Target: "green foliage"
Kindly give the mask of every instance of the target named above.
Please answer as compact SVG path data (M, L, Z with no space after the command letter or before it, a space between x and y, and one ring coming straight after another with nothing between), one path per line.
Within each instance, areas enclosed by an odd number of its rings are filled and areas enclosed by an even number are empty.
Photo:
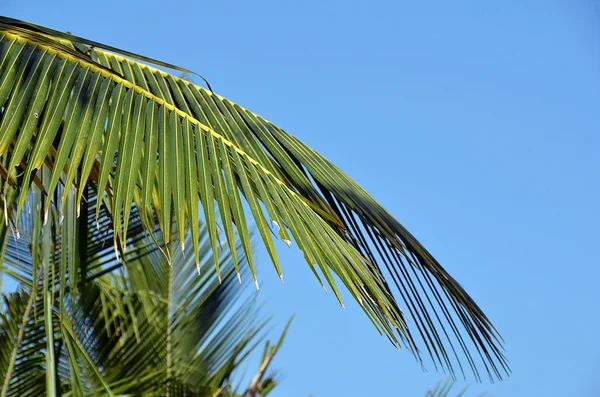
M31 190L44 197L34 212L44 215L36 233L48 239L54 223L66 225L61 235L61 261L54 261L51 240L42 245L33 263L41 270L43 310L51 311L57 295L47 294L48 287L58 282L59 304L77 308L76 291L87 286L87 272L106 270L99 263L80 260L84 271L79 273L73 256L64 251L78 236L73 233L85 200L86 186L92 187L100 203L88 216L100 219L105 210L100 231L108 242L101 249L112 246L119 257L135 256L141 229L155 243L164 240L163 255L172 262L178 249L192 251L197 267L202 261L199 225L204 219L218 279L229 273L220 259L220 234L231 253L231 262L238 275L243 264L256 282L247 215L253 220L278 274L282 277L276 246L296 244L321 285L327 284L342 303L337 284L341 281L381 334L385 335L396 345L404 345L420 360L423 345L436 366L463 374L470 369L478 380L484 371L493 380L509 372L498 333L481 309L411 233L348 176L311 148L264 118L212 92L156 67L168 67L187 74L192 72L96 42L10 18L0 17L0 191L5 217L17 236L25 229L20 220ZM17 265L6 270L18 279L28 278ZM37 288L37 273L33 271L30 288ZM406 313L401 310L394 293L402 299Z
M98 222L103 227L95 228L95 195L89 190L79 218L68 216L61 224L58 212L53 212L44 226L41 210L21 214L19 239L7 235L2 271L19 281L19 290L3 295L3 305L0 311L0 366L1 396L69 395L226 396L234 393L231 381L233 373L260 341L263 323L257 323L257 307L238 285L230 250L221 250L219 258L223 275L220 283L212 262L213 258L206 227L199 228L199 259L204 271L200 276L193 265L194 255L184 256L176 239L163 248L173 253L170 260L146 238L135 210L129 240L130 249L124 257L125 267L111 246L112 235L106 232L110 219L107 210L101 210ZM35 209L41 208L44 199L37 188L27 203ZM275 386L274 380L266 376L261 365L260 389ZM66 210L75 211L75 194L70 194L66 201ZM240 262L246 260L240 251ZM1 230L9 228L2 222Z

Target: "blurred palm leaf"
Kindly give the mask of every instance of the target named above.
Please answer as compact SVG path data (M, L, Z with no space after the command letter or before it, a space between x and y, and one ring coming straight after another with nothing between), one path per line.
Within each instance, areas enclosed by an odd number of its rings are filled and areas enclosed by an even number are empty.
M342 302L335 280L336 276L360 304L375 326L395 344L404 344L421 360L419 347L422 343L435 364L453 373L468 366L478 380L482 369L494 380L509 370L502 352L501 338L481 309L433 257L395 218L338 168L297 139L265 119L216 94L156 67L168 67L186 73L190 71L85 39L3 16L0 20L0 168L4 206L22 212L30 186L41 186L39 168L44 164L51 172L43 194L54 199L46 201L42 210L47 215L53 206L60 208L58 217L68 223L65 206L67 194L78 187L75 208L79 210L87 183L97 190L99 201L109 210L114 250L126 254L131 227L132 208L139 208L139 220L147 231L155 230L155 219L167 244L174 235L184 250L186 230L191 230L191 244L199 266L199 219L206 220L215 266L220 274L217 221L219 216L236 271L240 267L234 244L238 235L253 278L256 282L247 222L249 211L278 273L282 276L270 225L288 246L293 239L321 284L323 278ZM391 279L414 324L410 325L400 309L387 280ZM171 257L172 246L164 254ZM198 200L203 209L199 215Z
M451 396L450 392L451 393L455 383L452 379L446 379L448 380L438 382L436 386L433 390L429 390L425 393L425 397L447 397ZM452 394L452 396L460 397L464 397L469 388L468 384L462 388L457 394ZM482 393L477 396L480 397L490 397L493 395L486 393Z
M6 237L2 271L19 281L19 291L4 295L0 315L0 396L89 395L223 396L234 395L230 377L262 339L260 333L264 323L259 323L254 301L237 285L231 251L221 250L219 258L224 276L219 283L213 263L212 249L205 226L199 229L199 261L206 270L200 277L195 271L193 255L183 256L175 238L170 244L172 255L170 262L144 235L138 214L134 211L125 268L111 247L112 235L94 227L96 199L90 190L81 208L83 217L67 216L61 225L56 211L44 226L41 211L25 212L20 214L21 235L19 239ZM41 192L36 187L28 199L33 208L39 208L43 203ZM66 210L75 211L75 194L70 194L66 200ZM110 218L107 210L101 210L98 222L106 227ZM240 247L236 245L239 261L245 260ZM41 180L46 184L49 171L44 169ZM2 219L0 231L8 229Z

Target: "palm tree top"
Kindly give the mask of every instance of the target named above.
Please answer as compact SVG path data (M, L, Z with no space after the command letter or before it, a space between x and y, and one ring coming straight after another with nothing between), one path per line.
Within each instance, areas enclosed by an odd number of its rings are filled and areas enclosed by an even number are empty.
M35 185L48 197L42 210L46 215L54 206L62 213L69 190L76 190L78 209L86 186L91 185L112 216L114 251L126 256L132 208L137 208L143 225L153 239L156 221L165 241L175 234L182 250L193 251L198 267L199 221L206 223L218 273L221 236L231 250L235 269L240 272L234 241L239 237L252 276L256 282L247 218L251 214L278 274L283 277L276 250L277 238L298 248L321 285L328 285L343 305L337 285L340 281L357 301L380 333L386 335L394 344L406 346L420 361L423 345L436 366L464 374L468 366L478 380L484 371L493 380L509 372L500 336L478 305L406 228L340 169L289 133L251 111L185 79L158 69L164 66L184 73L188 70L76 36L10 18L0 17L0 169L2 200L7 214L16 213L12 221L18 231L18 220L30 188ZM51 170L49 184L42 186L38 170L44 165ZM191 248L184 245L186 233L191 234ZM399 296L405 308L403 312L395 296ZM172 256L166 248L163 255Z

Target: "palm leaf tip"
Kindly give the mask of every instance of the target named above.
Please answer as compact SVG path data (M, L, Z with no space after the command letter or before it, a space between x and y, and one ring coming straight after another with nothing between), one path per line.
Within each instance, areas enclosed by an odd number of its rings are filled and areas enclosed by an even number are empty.
M112 217L116 250L125 253L131 207L139 208L144 228L153 230L155 218L167 240L175 233L179 238L192 228L192 245L197 256L199 236L193 232L199 218L205 219L218 270L221 237L233 252L234 236L239 236L252 276L256 279L250 245L247 217L253 218L278 274L282 275L276 249L281 246L273 234L290 247L293 241L324 288L327 283L341 303L336 277L357 300L376 327L394 343L406 345L421 361L421 352L431 357L435 366L456 374L471 370L478 380L484 372L496 380L509 372L500 337L482 310L421 244L405 228L354 181L319 154L271 122L228 100L154 66L173 66L98 43L14 19L0 17L0 153L4 167L0 167L1 180L18 181L17 185L5 184L4 193L18 192L16 208L20 211L27 193L43 164L52 171L50 187L44 194L52 198L59 184L94 185ZM87 137L90 145L84 149L76 138ZM74 43L94 47L82 53ZM216 219L221 218L223 234L217 228ZM272 234L268 220L280 230ZM397 304L402 301L405 315ZM203 211L197 212L198 200Z

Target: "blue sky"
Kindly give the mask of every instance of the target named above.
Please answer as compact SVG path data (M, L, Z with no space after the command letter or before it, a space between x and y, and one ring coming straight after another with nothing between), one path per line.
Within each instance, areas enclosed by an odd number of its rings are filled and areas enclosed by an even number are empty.
M503 383L474 385L471 391L490 391L499 396L597 396L600 355L598 308L600 196L598 154L600 147L600 93L600 1L376 1L231 2L159 1L2 1L1 14L55 28L190 68L206 77L217 92L270 119L315 148L354 178L419 238L483 308L504 337L513 375ZM406 350L396 351L385 338L379 336L355 304L341 309L332 296L324 293L296 250L281 250L285 282L282 286L264 251L259 249L261 288L259 296L280 327L293 312L297 315L286 344L275 364L283 381L273 397L340 396L419 396L445 376L432 370L424 374Z

